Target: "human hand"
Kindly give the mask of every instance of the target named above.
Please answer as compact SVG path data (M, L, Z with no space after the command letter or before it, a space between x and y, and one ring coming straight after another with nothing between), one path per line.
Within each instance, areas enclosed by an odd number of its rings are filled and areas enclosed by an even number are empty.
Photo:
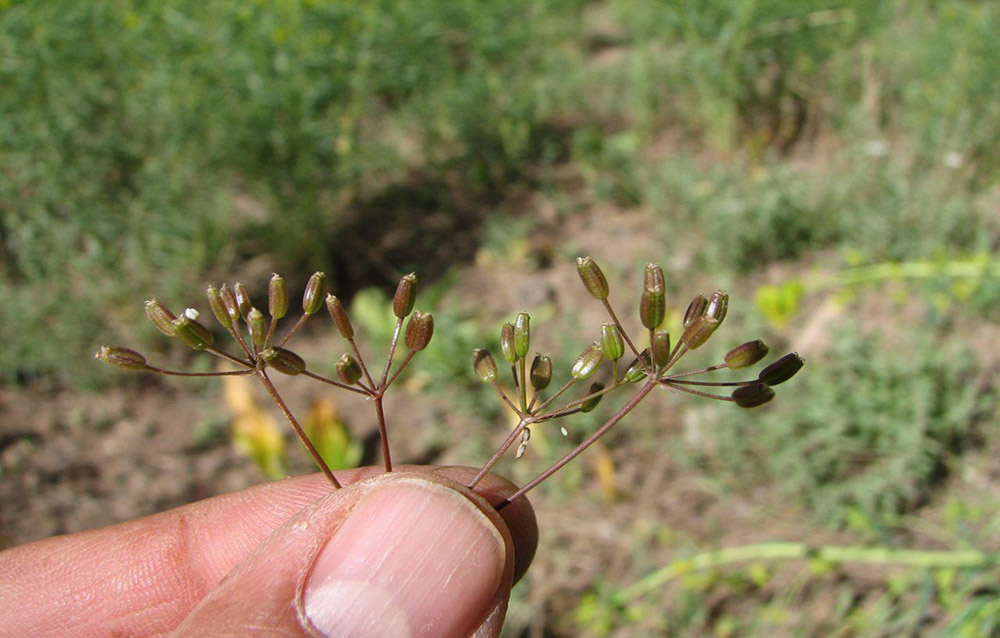
M472 493L463 486L475 473L467 468L408 467L386 475L371 467L337 473L345 489L332 491L322 475L298 477L259 486L110 527L35 542L0 552L0 637L160 637L257 636L268 638L337 637L485 638L499 636L511 588L529 566L537 543L537 526L531 506L523 497L497 513L491 506L517 489L504 479L489 474Z

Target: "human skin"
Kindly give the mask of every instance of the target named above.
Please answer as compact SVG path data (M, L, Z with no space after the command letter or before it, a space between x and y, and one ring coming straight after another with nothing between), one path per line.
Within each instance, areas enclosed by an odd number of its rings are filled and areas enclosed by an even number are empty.
M0 552L0 637L133 637L240 636L283 637L330 636L489 637L499 635L511 587L530 565L537 541L537 526L530 504L522 498L498 512L492 507L517 488L501 477L489 475L472 492L463 486L475 473L471 468L403 467L388 475L373 467L337 473L345 489L332 490L321 474L292 478L201 501L152 516L96 530L42 540Z

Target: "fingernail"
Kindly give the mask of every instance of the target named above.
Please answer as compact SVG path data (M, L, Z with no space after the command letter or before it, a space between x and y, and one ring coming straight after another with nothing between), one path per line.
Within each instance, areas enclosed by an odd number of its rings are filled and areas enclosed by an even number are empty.
M410 478L377 488L362 498L320 554L304 591L304 611L316 629L331 638L364 638L390 636L404 638L465 636L490 608L502 577L506 551L502 536L485 514L462 494L439 484Z

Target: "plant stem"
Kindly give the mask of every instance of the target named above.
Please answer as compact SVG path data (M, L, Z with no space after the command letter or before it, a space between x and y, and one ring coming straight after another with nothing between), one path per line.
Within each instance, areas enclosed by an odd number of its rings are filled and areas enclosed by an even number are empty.
M394 372L389 380L385 384L383 391L392 385L393 383L415 355L417 351L413 350L410 350L400 365Z
M512 411L520 417L523 417L525 413L520 411L510 398L503 391L495 380L491 382L492 386L497 392L501 398L508 406Z
M371 391L366 388L357 388L311 372L307 370L303 370L302 375L339 388L366 396L371 396Z
M388 440L386 422L383 407L383 398L381 394L377 394L375 397L376 414L378 419L381 444L385 470L387 473L392 471L392 466L390 450Z
M231 376L245 376L253 373L254 369L249 369L234 371L228 371L206 372L202 373L181 371L169 370L147 365L145 369L160 374L172 376L195 377L208 377Z
M627 333L607 299L603 299L602 303L613 322L615 324L635 357L639 358L639 353Z
M849 546L810 546L804 543L790 542L769 542L709 551L673 561L649 574L638 581L618 592L615 598L622 604L661 587L673 579L696 570L712 569L740 562L763 560L797 560L812 559L836 563L858 563L892 565L902 565L927 569L954 569L984 567L997 564L999 556L974 550L931 551Z
M252 368L254 364L247 360L244 360L229 354L214 347L210 346L204 349L217 356L246 367Z
M692 370L663 377L663 380L671 380L710 372L721 369L728 368L727 364L723 363L696 370Z
M530 418L522 417L519 422L504 441L497 449L492 456L471 481L467 485L468 489L473 489L480 481L496 464L525 428L534 421Z
M669 382L662 382L662 385L680 391L707 398L732 402L735 401L732 397L703 392Z
M495 510L500 510L545 480L567 464L600 438L632 410L659 384L651 378L622 408L605 423L569 453L507 498L496 505Z
M305 322L309 318L310 314L303 313L298 320L293 326L289 332L284 337L278 347L283 347Z
M370 374L367 366L354 339L352 338L348 340L348 341L357 360L361 366L365 378L369 386L374 389L375 385L374 381Z
M403 318L397 318L397 319L390 345L379 383L377 387L379 391L384 391L388 377L389 372L403 324Z
M332 472L327 464L312 443L276 389L264 370L256 370L256 374L272 399L281 411L305 447L328 480L336 489L340 489L341 485Z

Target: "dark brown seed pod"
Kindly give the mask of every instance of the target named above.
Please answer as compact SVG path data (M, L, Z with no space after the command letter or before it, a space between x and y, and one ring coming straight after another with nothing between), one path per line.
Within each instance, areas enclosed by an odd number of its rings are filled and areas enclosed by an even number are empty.
M358 361L348 354L343 354L335 365L336 373L342 382L348 385L353 385L359 382L362 375L362 369Z
M275 273L273 274L269 282L268 297L268 305L269 315L275 319L281 319L286 315L289 303L287 289L284 278Z
M163 333L171 337L176 336L172 322L177 318L167 307L158 300L154 298L145 302L145 307L146 315L154 326Z
M238 282L234 284L233 290L241 318L245 321L248 314L253 307L249 294L245 286L241 283Z
M498 374L497 366L491 353L485 349L475 349L473 352L473 358L474 370L478 378L485 383L492 383L496 381Z
M305 371L306 365L302 357L291 351L280 347L271 347L260 353L261 359L270 367L280 373L288 375L298 375Z
M530 381L533 388L537 391L544 390L551 382L553 370L551 359L547 356L536 354L531 366L530 373Z
M425 349L430 342L433 335L434 327L433 316L429 313L425 313L417 311L411 317L407 325L405 335L405 342L408 349L415 351L421 351Z
M322 307L325 296L325 274L320 271L316 271L309 279L303 294L303 302L302 300L303 311L306 315L310 315L314 314Z
M593 259L589 257L577 258L577 265L578 273L586 289L595 299L602 300L606 300L609 295L609 288L607 280L603 272Z
M95 354L95 358L105 363L130 370L145 370L147 367L146 359L143 355L136 351L131 349L118 346L111 346L105 345Z
M704 315L708 304L708 300L704 295L699 294L691 301L685 313L683 321L683 326L686 328L691 325L695 319Z
M765 383L758 382L747 385L738 387L731 395L737 405L742 408L750 408L757 407L766 403L775 397L775 391Z
M758 376L758 380L771 386L778 385L787 381L793 377L804 365L803 359L796 353L789 353L780 358L763 369Z
M580 405L580 412L587 413L595 409L602 399L604 395L600 393L599 395L589 398ZM588 391L588 395L597 393L604 389L605 385L599 382L594 382L590 387Z
M518 359L515 348L514 326L511 322L507 322L502 325L500 341L502 355L507 362L514 363Z
M211 285L207 287L206 294L211 311L221 326L227 329L231 328L233 324L232 320L223 301L221 293L218 289Z
M211 332L203 325L195 319L193 319L186 314L182 314L179 318L175 319L172 323L176 336L180 338L186 345L195 349L205 349L213 344L214 338Z
M412 312L416 297L418 280L415 273L411 273L402 277L397 286L393 301L393 311L396 317L401 319L406 317Z
M582 352L575 361L571 369L571 376L578 380L582 380L591 376L598 368L604 359L603 351L599 342L595 342Z
M763 359L768 353L768 346L760 340L756 340L744 343L732 349L725 357L725 362L728 367L732 369L739 369L751 366Z

